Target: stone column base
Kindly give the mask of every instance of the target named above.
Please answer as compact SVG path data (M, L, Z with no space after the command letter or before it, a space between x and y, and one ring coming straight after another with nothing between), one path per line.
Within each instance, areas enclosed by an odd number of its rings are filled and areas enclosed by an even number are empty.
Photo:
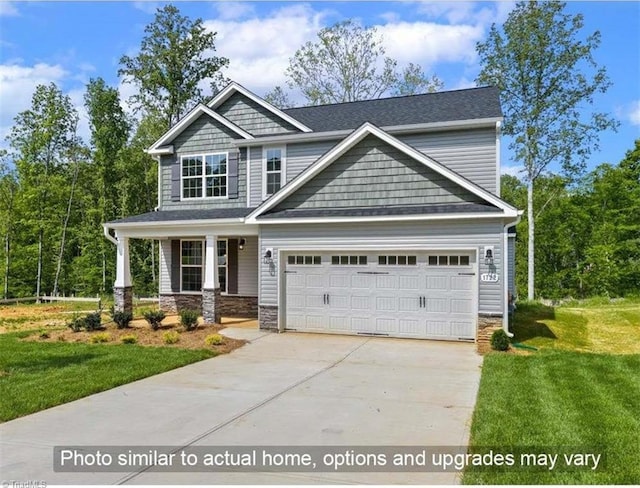
M497 330L502 329L503 324L503 320L501 316L490 316L480 315L478 318L477 347L478 353L485 354L491 351L491 335Z
M259 328L265 330L278 331L278 306L259 306Z
M114 310L118 311L129 312L133 312L133 297L132 286L126 287L114 287Z
M216 323L219 324L221 319L220 308L218 305L220 304L220 288L215 289L203 289L202 294L202 313L204 322L208 324Z

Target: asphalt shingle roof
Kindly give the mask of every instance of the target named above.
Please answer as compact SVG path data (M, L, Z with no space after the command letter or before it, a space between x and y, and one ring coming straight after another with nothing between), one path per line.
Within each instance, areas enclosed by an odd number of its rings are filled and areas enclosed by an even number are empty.
M256 208L219 208L217 209L176 210L171 210L151 212L127 217L119 220L108 222L108 224L133 223L158 222L171 221L194 220L209 220L235 218L241 218L246 216Z
M257 219L262 220L286 218L303 218L336 217L348 216L350 217L416 215L428 214L459 213L501 212L499 208L490 205L470 203L468 204L455 204L408 206L380 207L327 208L295 209L289 209L271 212L258 216Z
M502 117L498 89L494 87L475 88L372 100L286 109L285 113L301 122L316 132L355 129L364 123L369 122L379 127L402 125Z

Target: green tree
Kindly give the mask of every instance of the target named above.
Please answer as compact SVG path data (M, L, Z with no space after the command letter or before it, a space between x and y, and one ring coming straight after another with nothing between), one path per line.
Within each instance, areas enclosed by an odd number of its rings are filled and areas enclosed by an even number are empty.
M501 28L493 25L486 40L476 45L482 68L477 80L479 84L495 85L501 90L503 107L505 113L504 134L513 137L509 147L514 151L515 159L523 163L528 191L527 205L528 229L528 277L527 297L534 299L535 273L535 237L534 184L553 162L559 164L567 176L579 174L592 150L598 147L598 136L600 131L616 127L616 122L605 113L597 112L587 113L586 107L592 104L595 95L606 91L610 85L604 68L598 66L592 55L600 43L600 33L596 32L580 40L584 16L565 14L565 3L555 1L521 2L516 5Z
M139 54L135 57L121 56L118 74L137 86L138 92L129 99L139 111L161 116L167 130L175 123L193 106L204 98L200 84L206 80L210 81L214 90L224 80L219 71L229 64L227 58L214 56L216 33L207 32L201 19L192 20L180 14L179 9L171 4L158 9L153 22L145 27L145 36L142 41Z
M8 137L16 167L24 205L20 221L25 230L33 231L37 241L36 295L41 296L43 282L46 274L48 279L53 278L54 248L54 236L60 232L64 203L68 194L67 174L69 158L79 143L76 134L78 115L69 97L63 94L54 83L47 85L38 85L32 98L31 108L20 113L15 118L15 123Z
M290 108L294 106L288 94L284 90L281 86L276 86L273 90L264 95L264 100L273 105L281 109L285 109Z
M115 247L102 237L101 224L115 219L119 214L119 201L117 187L120 179L128 176L118 171L116 163L120 153L126 146L130 130L130 124L120 104L119 92L114 88L107 86L102 78L90 80L84 98L91 130L92 158L95 171L95 181L94 202L87 216L87 222L94 235L89 237L92 249L84 249L94 257L94 263L100 267L102 279L101 290L104 294L107 288L107 283L114 278L115 256Z
M385 56L385 50L381 39L374 27L364 28L351 19L320 30L317 42L308 42L295 52L286 71L289 88L300 90L308 103L314 105L346 102L378 98L389 92L405 95L433 91L442 87L442 82L435 77L429 78L424 75L420 66L412 64L401 74L396 72L397 61ZM267 96L275 96L275 91Z
M18 184L15 171L9 163L6 150L0 150L0 230L3 242L4 265L3 280L3 298L9 298L9 281L11 261L11 245L15 222L15 207L16 195L18 191Z

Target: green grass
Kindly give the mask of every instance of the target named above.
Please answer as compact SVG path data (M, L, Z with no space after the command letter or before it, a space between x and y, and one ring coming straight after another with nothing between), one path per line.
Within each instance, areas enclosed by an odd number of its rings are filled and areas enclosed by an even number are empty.
M111 345L68 343L45 343L19 340L33 332L26 331L14 333L0 334L0 421L6 421L80 398L146 377L215 356L215 352L208 350L187 350L158 347L146 347L135 345Z
M640 354L640 299L628 299L615 301L599 298L581 302L573 302L556 308L534 303L519 304L514 316L513 329L515 334L514 341L541 348L588 352L618 354Z
M463 477L464 484L637 484L640 479L640 355L591 354L561 350L547 350L528 356L493 353L485 357L479 393L471 429L471 448L496 446L506 451L531 447L554 449L581 448L595 452L603 452L605 456L604 466L595 471L553 471L521 469L483 471L476 468L468 468Z

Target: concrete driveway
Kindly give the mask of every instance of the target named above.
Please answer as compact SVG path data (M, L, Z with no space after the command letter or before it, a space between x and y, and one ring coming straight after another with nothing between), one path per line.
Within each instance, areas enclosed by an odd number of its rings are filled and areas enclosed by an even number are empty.
M470 422L479 383L481 359L472 344L290 333L278 334L228 329L230 334L252 334L254 341L228 355L204 361L120 387L0 425L0 477L4 480L43 480L50 484L225 484L230 483L253 484L357 483L378 484L449 484L458 481L455 473L210 473L163 473L145 472L55 473L52 467L54 446L259 446L282 445L315 446L458 446L467 444Z

